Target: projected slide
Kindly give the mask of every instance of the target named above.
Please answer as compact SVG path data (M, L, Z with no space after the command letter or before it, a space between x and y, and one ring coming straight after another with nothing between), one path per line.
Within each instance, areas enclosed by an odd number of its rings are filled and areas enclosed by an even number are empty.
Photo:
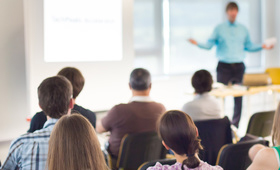
M122 0L44 0L44 58L46 62L73 62L96 61L115 61L123 59L122 58Z

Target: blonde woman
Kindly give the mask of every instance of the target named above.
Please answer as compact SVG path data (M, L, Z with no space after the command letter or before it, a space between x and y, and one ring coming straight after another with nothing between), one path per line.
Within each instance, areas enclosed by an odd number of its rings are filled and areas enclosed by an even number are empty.
M272 129L272 139L274 147L270 148L264 146L259 144L253 146L249 151L249 156L252 160L252 164L249 166L247 170L262 170L266 169L273 170L280 170L280 121L280 102L275 113L273 126Z
M92 125L90 123L87 119L80 115L76 114L64 116L57 122L50 136L49 145L47 166L48 170L104 170L108 169L105 162L104 156L100 148L100 145Z

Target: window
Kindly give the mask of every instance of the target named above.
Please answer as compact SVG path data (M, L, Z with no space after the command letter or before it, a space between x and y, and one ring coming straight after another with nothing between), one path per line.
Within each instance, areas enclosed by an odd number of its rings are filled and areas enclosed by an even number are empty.
M135 67L143 67L149 69L154 75L169 74L180 74L194 71L200 69L214 70L217 64L217 60L215 54L215 47L209 51L201 49L190 44L187 40L193 38L201 42L206 42L216 25L226 20L225 10L226 0L145 0L135 0L134 10ZM261 26L260 1L252 0L239 0L238 3L240 10L237 21L245 25L249 30L253 42L257 43L261 42ZM261 52L256 53L248 53L245 61L248 68L253 67L261 67Z

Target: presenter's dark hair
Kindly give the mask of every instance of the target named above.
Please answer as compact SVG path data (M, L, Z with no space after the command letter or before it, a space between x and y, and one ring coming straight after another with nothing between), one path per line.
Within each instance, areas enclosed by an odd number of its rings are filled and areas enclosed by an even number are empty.
M195 168L199 166L200 162L197 156L197 154L202 147L200 143L202 141L198 138L197 133L197 129L193 121L190 116L185 113L181 111L173 110L171 110L162 115L160 119L159 120L157 128L158 132L159 135L168 147L169 147L175 152L180 155L187 155L187 159L184 160L181 169L183 170L183 166L185 165L189 168Z
M84 86L85 80L81 72L77 68L71 67L66 67L59 71L57 75L60 75L65 77L71 82L73 89L73 98L76 99L76 98L80 93L82 90Z
M195 93L201 94L207 92L211 91L212 89L213 80L211 74L206 70L200 70L195 72L192 78L192 85L195 90Z
M39 104L42 109L46 115L52 118L59 118L64 115L67 114L70 102L72 95L72 86L69 80L66 78L62 76L53 76L55 77L50 77L46 79L39 85L38 90L38 94Z
M238 12L239 8L238 6L237 3L233 2L229 2L226 7L226 12L229 10L236 9Z
M137 68L135 69L134 69L130 75L130 79L129 83L132 89L140 91L148 89L150 86L151 88L151 76L148 70L141 68Z

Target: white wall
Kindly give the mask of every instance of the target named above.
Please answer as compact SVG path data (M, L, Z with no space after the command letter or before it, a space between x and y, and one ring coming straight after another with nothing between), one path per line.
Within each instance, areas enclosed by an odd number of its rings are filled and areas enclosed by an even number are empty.
M23 4L22 0L0 0L0 21L1 25L0 30L0 77L1 80L0 85L0 95L1 93L0 102L1 109L0 114L0 141L5 140L11 139L25 132L27 128L28 124L26 121L27 113L27 108L26 77L25 57L24 44L24 33L23 10Z
M263 27L263 39L265 39L271 37L275 37L278 39L278 43L276 45L273 50L265 51L263 52L265 56L264 60L266 68L269 67L279 67L280 65L280 56L279 52L280 46L280 22L279 24L280 18L280 11L279 13L280 1L278 0L262 0L263 15L262 17L263 21L262 25Z

